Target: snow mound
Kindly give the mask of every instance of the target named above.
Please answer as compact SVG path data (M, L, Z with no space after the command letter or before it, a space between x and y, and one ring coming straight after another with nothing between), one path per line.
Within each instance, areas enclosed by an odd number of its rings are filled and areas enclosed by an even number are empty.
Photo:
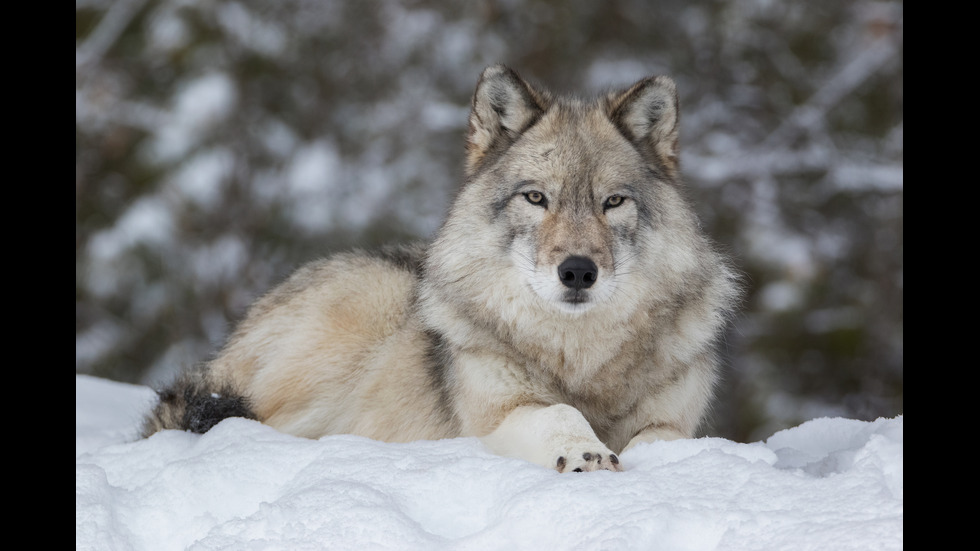
M616 550L903 549L903 416L871 422L821 418L775 434L766 441L746 444L711 437L638 446L621 456L626 472L560 473L521 461L493 456L474 437L393 445L353 436L332 436L313 441L283 434L254 421L229 418L204 435L167 430L144 440L134 440L141 416L153 400L153 392L147 388L76 375L76 549L193 550L340 549L482 549L535 550L557 549Z

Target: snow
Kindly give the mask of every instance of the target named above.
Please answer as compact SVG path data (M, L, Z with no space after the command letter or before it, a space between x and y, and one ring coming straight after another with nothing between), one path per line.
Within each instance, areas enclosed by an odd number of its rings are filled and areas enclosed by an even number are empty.
M839 418L820 418L774 434L763 442L738 443L716 437L645 444L620 455L626 472L560 473L518 460L493 456L474 438L392 444L346 435L311 440L285 435L254 421L230 418L203 435L167 430L144 440L134 440L141 416L153 401L151 389L76 374L76 549L116 550L399 549L768 550L777 549L890 550L903 548L903 416L871 422Z

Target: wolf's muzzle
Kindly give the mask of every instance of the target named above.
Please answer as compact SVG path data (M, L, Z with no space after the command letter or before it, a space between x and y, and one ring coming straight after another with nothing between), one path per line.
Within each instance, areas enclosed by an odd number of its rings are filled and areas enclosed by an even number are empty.
M577 256L570 256L558 266L558 275L561 282L566 287L577 290L590 288L595 282L598 274L598 269L594 262L587 257Z

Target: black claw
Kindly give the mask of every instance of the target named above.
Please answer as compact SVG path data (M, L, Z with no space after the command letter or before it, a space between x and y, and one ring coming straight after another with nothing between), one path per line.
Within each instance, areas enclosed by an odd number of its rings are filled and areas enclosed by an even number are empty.
M619 462L618 458L615 454L611 454L610 456L610 460L611 460L613 464L619 464Z
M566 461L564 457L560 456L557 461L557 468L559 472L563 471L566 465Z
M585 452L583 455L583 459L586 461L590 461L592 458L592 454L588 452Z

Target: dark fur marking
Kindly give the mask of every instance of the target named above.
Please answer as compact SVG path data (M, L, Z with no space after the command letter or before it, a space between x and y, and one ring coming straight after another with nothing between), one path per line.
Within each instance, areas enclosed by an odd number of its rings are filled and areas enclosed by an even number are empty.
M492 219L495 220L505 211L507 207L514 198L521 193L520 190L529 182L525 181L520 181L509 189L504 188L504 186L500 186L496 191L498 192L498 196L492 204Z
M509 228L504 237L505 241L501 249L505 250L509 249L518 236L517 228Z
M636 246L637 240L637 232L632 229L633 228L619 226L615 226L611 229L618 240L629 243L632 246Z
M398 268L409 272L417 276L421 273L424 262L425 250L424 245L419 243L413 243L411 244L389 245L378 248L365 251L368 256L382 260L389 263Z
M452 360L449 348L444 338L437 332L428 329L425 334L428 340L426 355L426 369L433 389L437 392L439 399L439 407L446 419L450 420L457 427L459 423L456 417L447 373Z
M656 126L660 121L665 110L669 108L667 102L663 101L653 101L647 105L645 111L645 115L651 126L652 127ZM669 130L673 130L673 127Z
M221 393L193 394L188 393L185 397L186 405L182 422L185 429L193 432L203 434L224 419L238 417L255 420L256 416L252 411L246 397Z
M492 207L492 219L497 219L503 212L507 206L510 202L513 196L507 196L499 199L493 202Z
M563 472L566 466L566 459L562 456L560 456L557 461L557 469L559 472Z
M158 402L144 423L142 436L147 437L157 430L167 429L186 430L198 433L206 432L221 421L230 417L239 417L257 420L257 416L252 410L248 399L227 386L218 390L211 388L205 371L197 370L183 375L168 387L158 392Z
M619 464L619 460L617 456L615 454L611 454L610 457L610 461L614 464Z
M643 183L630 184L623 187L629 197L631 197L635 204L640 225L644 225L650 228L654 228L656 224L654 219L653 212L650 206L652 194L650 188L654 187L652 182L641 182ZM646 171L652 181L664 180L663 176L656 170L649 168ZM635 245L636 235L630 236L631 244Z

